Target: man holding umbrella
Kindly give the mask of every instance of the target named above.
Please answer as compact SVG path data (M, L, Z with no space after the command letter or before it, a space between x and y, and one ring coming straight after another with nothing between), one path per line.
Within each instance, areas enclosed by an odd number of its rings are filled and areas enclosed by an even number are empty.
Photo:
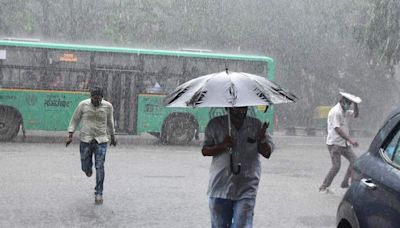
M351 117L357 118L359 113L358 105L361 101L361 99L349 93L341 92L340 91L341 97L338 103L329 111L327 119L327 127L328 133L326 142L332 163L332 166L319 189L320 192L325 193L329 193L329 187L340 169L341 163L341 156L343 155L350 163L345 176L341 184L341 188L347 188L349 185L349 181L351 174L353 164L356 158L351 146L357 147L359 143L351 138L349 132L349 122ZM354 110L350 110L353 103Z
M227 115L214 118L208 124L205 131L205 137L202 152L203 156L213 156L210 171L210 175L208 191L212 227L252 227L253 218L256 196L261 173L261 167L259 154L268 159L274 149L274 145L271 138L266 130L268 126L267 122L263 124L258 119L246 116L248 107L234 107L226 109L230 113L230 118ZM232 159L231 154L237 152L241 164L235 170ZM231 131L229 125L229 119L232 126Z
M225 71L202 76L182 84L164 98L164 104L169 107L225 107L228 114L210 120L206 127L204 144L202 150L203 156L212 156L212 161L210 169L210 177L208 191L212 227L252 227L254 209L256 196L261 173L260 154L266 158L269 158L274 149L274 145L266 130L268 126L267 122L263 124L258 119L247 116L248 106L267 105L295 102L297 97L277 84L260 76L242 72L234 72L227 69Z

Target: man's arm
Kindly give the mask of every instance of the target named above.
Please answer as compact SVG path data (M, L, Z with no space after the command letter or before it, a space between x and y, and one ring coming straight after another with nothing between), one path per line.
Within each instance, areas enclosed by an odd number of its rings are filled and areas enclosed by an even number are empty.
M68 129L68 137L65 141L66 147L72 142L73 138L73 134L75 130L76 126L77 126L81 119L82 114L81 105L82 107L81 103L80 103L75 110L73 115L70 121Z
M272 142L270 136L268 139L266 134L266 130L268 127L269 123L267 123L265 122L259 131L258 150L261 155L266 158L269 159L273 150Z
M209 146L205 145L204 147L203 145L202 152L203 156L213 156L226 151L232 148L233 142L233 140L231 136L225 136L224 141L221 143Z
M358 104L357 103L353 103L354 105L354 118L357 118L359 115L359 111Z
M355 147L359 146L358 145L358 142L351 139L351 137L346 134L340 127L336 127L334 128L337 133L344 139L349 142L349 143Z
M72 117L69 124L68 131L73 133L75 131L76 127L79 123L81 119L82 115L82 103L80 103L76 108Z
M117 142L114 135L115 135L114 119L113 114L113 106L111 105L107 118L107 123L108 131L110 135L110 145L112 146L116 146L117 144Z

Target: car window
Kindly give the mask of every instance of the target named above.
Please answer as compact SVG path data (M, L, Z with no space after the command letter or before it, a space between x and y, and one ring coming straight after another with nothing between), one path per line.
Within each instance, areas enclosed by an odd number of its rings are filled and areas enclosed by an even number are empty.
M394 156L393 161L395 164L400 166L400 154L399 150L397 150Z
M384 152L388 158L394 162L395 164L400 165L400 148L399 143L400 145L400 131L398 131L395 136L394 136L390 142L386 147L384 151Z

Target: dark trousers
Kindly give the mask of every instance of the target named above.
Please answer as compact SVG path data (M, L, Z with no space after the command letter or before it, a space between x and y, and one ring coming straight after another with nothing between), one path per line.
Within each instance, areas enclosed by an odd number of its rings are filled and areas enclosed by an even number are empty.
M328 173L325 178L321 187L325 188L330 186L335 176L336 176L340 169L341 165L341 156L343 155L350 163L344 178L342 182L348 182L351 175L353 165L355 160L356 160L356 156L350 146L346 146L344 147L336 145L328 145L328 150L331 158L332 164L332 165Z
M89 143L84 142L80 142L80 149L81 165L82 171L87 172L92 169L93 163L93 153L95 158L96 178L95 194L97 194L102 195L103 191L103 186L105 174L104 169L105 158L107 149L107 143L103 143L99 144L95 141L93 141Z

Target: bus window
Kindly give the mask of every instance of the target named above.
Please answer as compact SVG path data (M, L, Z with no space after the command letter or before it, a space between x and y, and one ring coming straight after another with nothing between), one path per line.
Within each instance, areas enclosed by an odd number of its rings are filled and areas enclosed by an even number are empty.
M206 59L207 60L199 59L191 59L187 61L186 66L186 71L188 74L189 78L186 80L190 79L204 75L212 73L224 71L227 66L227 65L226 61L222 60Z
M62 72L55 72L51 77L51 82L49 84L50 89L63 89L64 87L64 78L62 74L60 73Z
M160 84L160 83L164 84L162 80L158 77L153 75L154 76L145 77L147 78L143 80L143 83L145 90L144 92L147 93L154 93L159 94L163 93L163 88Z
M183 69L184 59L182 58L172 57L172 58L168 56L144 56L145 60L143 66L143 71L146 73L163 74L165 74L161 76L167 77L166 73L173 74L181 74L183 73Z
M265 64L261 62L249 62L246 64L240 63L241 67L240 71L244 72L251 73L258 75L266 75L267 73L267 68Z
M141 62L139 55L133 55L117 53L95 53L94 58L94 62L95 62L97 66L106 66L106 68L122 68L126 67L138 69Z
M22 66L30 66L28 67L37 66L41 66L41 65L43 61L43 51L39 49L34 49L16 48L12 50L8 48L7 53L7 58L3 60L3 65L10 65L17 66L15 65Z
M87 74L83 73L79 73L76 77L74 90L82 91L84 90L88 90L88 88L89 78Z
M39 76L35 74L35 72L29 70L25 70L23 69L21 70L20 71L20 80L19 87L22 88L31 88L29 89L36 88L40 88L40 83Z
M4 68L1 70L2 76L2 87L9 88L16 88L19 83L19 70L14 68Z

